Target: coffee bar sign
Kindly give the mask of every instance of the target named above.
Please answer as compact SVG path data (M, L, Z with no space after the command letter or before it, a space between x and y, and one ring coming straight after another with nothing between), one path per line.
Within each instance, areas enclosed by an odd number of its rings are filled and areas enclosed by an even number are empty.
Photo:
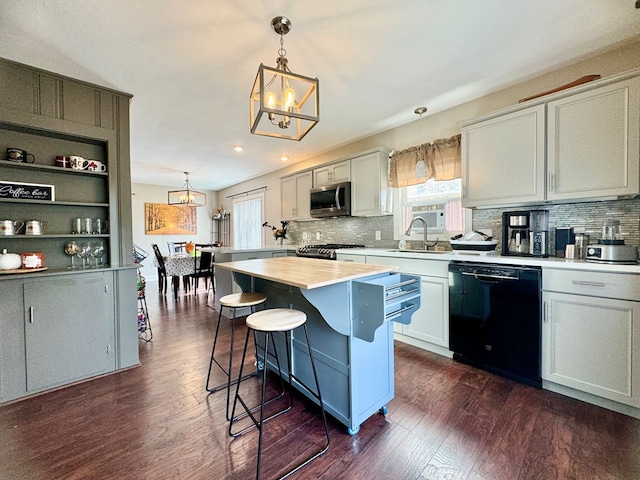
M0 200L5 199L11 199L53 201L55 200L55 188L53 185L25 183L10 181L4 181L0 180Z

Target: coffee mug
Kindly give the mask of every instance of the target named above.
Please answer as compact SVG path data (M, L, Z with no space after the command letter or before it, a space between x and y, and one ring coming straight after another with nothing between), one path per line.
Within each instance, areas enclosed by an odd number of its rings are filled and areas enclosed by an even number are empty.
M7 148L6 151L7 156L7 160L17 162L21 162L32 163L35 161L35 157L33 154L29 154L26 150L15 148Z
M70 157L66 156L56 156L55 162L58 167L66 168L70 167Z
M87 160L88 164L87 166L87 170L94 171L102 172L106 172L106 165L103 163L99 161L95 160Z
M80 156L70 156L70 162L71 168L75 169L82 170L86 169L88 165L88 161L82 157Z

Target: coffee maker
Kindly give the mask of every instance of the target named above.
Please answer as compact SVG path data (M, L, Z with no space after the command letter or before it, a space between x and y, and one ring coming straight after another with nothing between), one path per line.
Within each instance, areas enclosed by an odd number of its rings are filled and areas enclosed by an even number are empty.
M529 256L534 256L545 257L549 256L548 247L548 236L549 214L548 210L531 210L529 211L522 211L504 212L502 215L502 255Z
M515 211L513 212L504 212L502 215L502 255L517 255L524 256L529 255L529 211Z
M530 213L530 251L531 255L541 257L549 257L549 212L546 210L532 210Z

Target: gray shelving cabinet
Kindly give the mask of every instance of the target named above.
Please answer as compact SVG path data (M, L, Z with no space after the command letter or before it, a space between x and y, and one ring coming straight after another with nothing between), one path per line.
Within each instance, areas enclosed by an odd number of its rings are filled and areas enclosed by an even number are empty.
M46 201L0 198L0 219L39 220L44 223L45 235L32 236L20 235L0 237L0 247L16 253L35 251L44 253L47 271L0 275L0 303L4 307L0 320L0 403L73 381L139 364L136 316L136 272L133 259L129 133L129 106L131 95L126 94L0 58L0 180L51 185L55 186L55 201ZM71 261L64 251L65 243L72 242L101 241L105 244L104 266L100 268L70 270ZM108 171L101 173L61 168L55 165L56 155L78 155L105 163ZM109 221L108 234L72 235L72 218L101 218ZM22 148L35 156L35 163L27 164L4 160L6 148ZM58 351L47 344L57 335L68 340L58 344ZM48 303L53 307L47 312L45 325L42 311ZM86 293L94 302L78 299ZM73 362L86 364L75 371ZM39 313L34 320L33 309ZM72 293L67 286L75 285Z

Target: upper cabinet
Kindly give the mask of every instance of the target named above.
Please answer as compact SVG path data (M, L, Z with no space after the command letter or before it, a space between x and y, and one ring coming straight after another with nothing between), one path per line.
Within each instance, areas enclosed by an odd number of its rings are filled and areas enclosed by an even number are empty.
M375 216L392 214L392 193L388 185L388 150L380 149L360 155L351 159L352 216Z
M310 219L310 191L312 187L312 171L307 171L286 177L281 179L281 215L283 220L297 220Z
M350 160L343 161L320 167L313 170L313 184L314 188L332 184L350 181L352 177L351 174L351 164Z
M612 79L608 79L550 95L481 119L464 122L462 128L462 152L463 206L468 207L495 206L534 203L545 201L590 199L640 194L640 125L640 79L637 71Z
M547 196L549 200L558 200L604 196L633 195L639 193L640 156L640 76L547 103L548 132L547 143L547 165L548 173Z
M48 118L53 118L75 123L94 126L110 130L115 129L119 120L115 116L118 111L118 98L121 94L94 85L55 75L37 69L27 68L23 65L8 61L3 59L0 63L0 107Z
M466 207L471 206L494 205L508 203L531 202L544 200L544 181L545 171L544 160L545 136L544 105L539 105L471 125L462 129L462 147L463 203Z

